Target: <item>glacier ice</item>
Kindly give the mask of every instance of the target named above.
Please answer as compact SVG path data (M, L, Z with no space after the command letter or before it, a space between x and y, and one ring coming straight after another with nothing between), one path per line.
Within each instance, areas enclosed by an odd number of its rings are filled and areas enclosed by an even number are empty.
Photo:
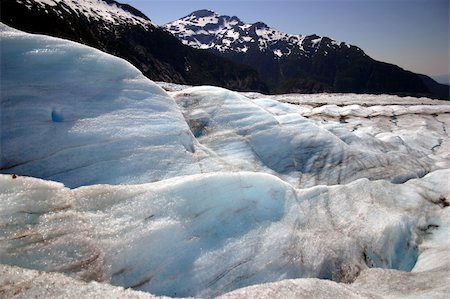
M298 187L307 187L319 184L333 184L346 183L359 178L386 179L400 183L414 177L420 177L433 170L448 167L448 136L445 129L448 123L449 105L435 104L426 99L419 101L424 105L410 105L411 100L395 98L400 104L394 106L378 105L367 107L355 104L338 107L338 101L349 101L357 95L328 96L329 104L314 108L307 105L296 105L294 100L285 96L268 97L255 94L242 94L215 87L182 88L168 94L123 60L84 46L59 39L22 33L2 25L2 43L2 128L0 137L2 144L0 167L2 173L14 173L59 181L70 187L102 183L115 184L130 184L151 182L176 176L217 171L260 171L273 174ZM372 101L371 96L358 96L364 104ZM169 83L162 86L170 89Z
M195 154L195 140L176 104L163 90L147 79L135 68L123 60L82 45L44 36L25 34L2 25L1 30L2 49L1 71L2 77L1 92L2 128L0 137L2 146L0 161L1 172L22 174L64 182L68 187L99 183L140 183L153 181L179 174L198 173L199 153Z
M87 298L106 298L113 299L126 298L139 299L160 298L147 293L122 288L103 283L92 281L88 283L68 277L60 273L49 273L11 266L5 265L0 265L0 278L1 294L3 298Z
M365 298L370 297L447 298L450 288L449 138L450 106L447 102L379 95L286 95L268 96L255 93L239 93L211 86L193 87L151 82L125 61L79 44L49 37L28 34L0 25L2 48L0 190L0 295L59 297L96 296L149 298L153 295L246 298L298 297L303 296Z
M216 296L244 286L301 277L313 277L350 282L369 267L392 268L409 271L414 269L420 246L431 255L422 262L428 265L416 273L431 271L442 266L442 261L435 258L448 253L449 213L443 214L438 198L450 196L449 171L441 170L403 184L393 184L383 180L370 182L366 179L360 179L346 185L320 186L304 189L296 189L272 175L252 172L202 174L175 178L147 184L122 186L98 185L69 189L61 184L27 177L0 175L0 202L2 237L0 256L2 263L41 270L62 272L78 279L108 281L115 285L143 290L158 295L181 296ZM424 232L434 228L441 236L435 241Z
M450 112L450 105L439 105L420 107L404 107L406 118L397 113L395 129L380 125L374 128L374 124L386 122L384 117L369 118L375 113L364 110L376 111L382 107L364 108L356 105L341 107L333 105L323 106L313 113L307 113L296 105L288 104L266 97L249 98L234 92L219 88L207 87L193 87L170 93L180 105L187 121L198 141L233 166L244 170L269 172L277 175L296 186L305 187L321 184L332 184L347 183L359 178L380 179L388 178L394 182L402 182L415 177L420 177L435 169L448 166L448 157L438 157L432 149L449 138L440 121L432 116L425 120L423 114L442 114ZM320 115L321 119L317 121L309 119L310 115ZM430 135L429 129L432 125L437 127ZM339 119L344 117L348 119L344 124ZM337 121L329 120L333 116ZM391 107L384 107L388 111Z

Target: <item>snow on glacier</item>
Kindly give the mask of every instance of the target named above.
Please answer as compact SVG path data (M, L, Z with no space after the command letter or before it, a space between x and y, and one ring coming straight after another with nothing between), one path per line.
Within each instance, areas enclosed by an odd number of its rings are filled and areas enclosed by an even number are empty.
M125 61L73 42L20 32L2 25L0 32L2 47L1 124L0 189L0 289L7 295L36 296L133 296L144 299L145 294L103 284L82 282L94 280L113 285L168 296L225 296L231 298L261 298L309 296L336 297L445 297L449 292L450 255L449 238L450 229L449 142L450 107L447 102L380 95L290 95L268 96L255 93L238 93L215 87L191 87L160 83L168 93L146 78ZM63 273L69 277L34 271L29 269Z

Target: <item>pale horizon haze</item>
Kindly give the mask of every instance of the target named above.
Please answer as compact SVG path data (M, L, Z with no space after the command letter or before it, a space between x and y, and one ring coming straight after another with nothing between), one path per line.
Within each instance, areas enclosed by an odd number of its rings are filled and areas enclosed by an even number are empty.
M168 0L164 1L156 0L118 0L118 2L129 4L138 9L158 25L162 25L180 18L200 9L209 9L223 15L238 16L243 22L252 23L261 21L284 32L295 34L327 36L338 41L342 41L362 48L368 55L377 60L394 64L413 72L428 75L442 83L449 83L450 64L449 19L449 0L317 0L263 1L249 0L243 1L227 0L206 1L202 0L190 1Z

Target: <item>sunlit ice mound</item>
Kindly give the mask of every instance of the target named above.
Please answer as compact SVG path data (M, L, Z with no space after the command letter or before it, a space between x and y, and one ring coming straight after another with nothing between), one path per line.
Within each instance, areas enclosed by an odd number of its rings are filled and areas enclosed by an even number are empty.
M388 292L393 283L385 279L388 275L403 285L403 290L413 297L418 288L425 294L439 294L449 291L449 233L450 217L447 198L450 194L449 171L439 170L419 179L411 180L404 184L393 184L383 180L371 182L363 178L346 185L322 186L299 190L269 174L243 172L204 174L174 178L149 184L120 186L99 185L70 189L58 183L23 177L0 176L1 245L0 250L0 263L51 272L61 272L77 279L102 281L159 295L212 297L250 285L280 281L277 285L285 292L286 283L294 292L296 283L301 291L303 284L319 285L327 289L351 287L349 293L367 289L375 293ZM284 279L299 278L321 278L348 283L358 279L352 284L342 284L314 281L293 283ZM274 285L263 285L260 290L256 285L252 290L274 292ZM410 273L393 270L371 269L373 267L399 269Z
M123 60L82 45L60 39L23 33L1 25L1 46L1 149L0 166L1 172L22 174L64 182L68 187L99 183L142 183L182 174L199 173L194 146L195 140L176 104L164 91L142 75L138 70Z
M449 292L449 256L448 171L434 169L445 166L447 139L432 114L424 116L417 139L405 127L412 122L404 118L406 126L377 138L370 136L367 123L359 125L367 131L346 129L347 124L317 122L302 116L300 108L267 98L252 99L220 88L196 87L169 95L123 60L68 41L24 33L2 26L1 173L11 173L0 176L0 282L5 295L41 296L76 295L83 290L123 296L136 294L109 286L82 282L94 280L159 295L210 297L220 295L239 297L270 297L274 294L337 296L335 294L361 296L441 296ZM436 129L427 137L425 128L431 126ZM346 185L313 186L339 183Z

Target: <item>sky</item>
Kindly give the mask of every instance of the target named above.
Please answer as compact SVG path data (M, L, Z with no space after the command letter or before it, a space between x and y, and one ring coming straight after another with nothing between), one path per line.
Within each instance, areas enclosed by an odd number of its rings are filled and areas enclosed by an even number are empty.
M241 1L231 0L203 0L191 1L169 0L164 1L152 0L118 0L118 2L130 4L144 13L157 25L162 25L187 15L196 10L203 9L210 9L220 14L240 17L243 22L251 23L262 21L270 26L291 34L317 34L358 46L374 59L395 64L403 68L417 73L426 74L435 78L443 75L447 77L450 72L449 11L449 0L292 0L288 1L252 0Z

